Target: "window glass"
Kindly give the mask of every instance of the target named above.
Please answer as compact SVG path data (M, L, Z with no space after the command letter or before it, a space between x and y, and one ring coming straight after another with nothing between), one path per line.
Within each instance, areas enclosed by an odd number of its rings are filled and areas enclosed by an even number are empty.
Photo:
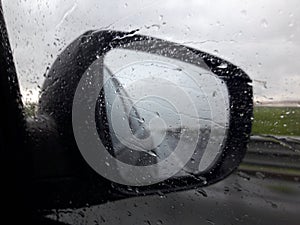
M74 224L117 224L124 220L124 224L205 224L298 224L300 197L300 96L300 0L275 0L248 1L232 0L227 1L193 0L168 0L160 1L132 0L128 1L116 0L105 1L93 0L30 0L21 0L15 1L3 0L2 4L23 97L28 115L34 114L46 75L54 61L64 48L80 35L89 30L111 30L129 31L139 34L153 36L192 47L228 60L245 71L253 81L254 100L254 111L252 135L245 158L238 171L226 179L210 187L165 195L160 193L154 196L128 199L96 206L72 210L52 210L47 217Z

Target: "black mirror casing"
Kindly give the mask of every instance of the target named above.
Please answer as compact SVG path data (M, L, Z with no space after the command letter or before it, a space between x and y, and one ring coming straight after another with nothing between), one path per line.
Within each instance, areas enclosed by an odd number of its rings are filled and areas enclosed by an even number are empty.
M250 136L253 111L253 97L251 79L246 75L244 71L230 63L217 57L201 51L174 43L151 37L138 35L133 32L129 33L114 31L90 31L85 33L71 43L58 57L47 74L39 104L38 116L42 115L50 118L54 122L58 133L60 144L68 156L68 171L67 175L75 175L78 179L91 184L97 184L91 194L96 191L99 184L103 189L112 188L114 190L118 190L120 195L142 195L159 191L166 192L189 189L196 187L209 185L223 179L236 169L244 157ZM130 43L138 41L148 42L148 46L140 46L138 50L154 54L159 54L170 58L174 58L180 60L185 60L181 57L188 57L189 53L195 55L205 63L214 74L224 81L228 89L230 110L229 125L226 141L223 152L214 166L204 173L183 178L172 178L162 182L148 186L133 187L112 183L101 177L90 168L81 155L77 147L72 128L72 105L75 92L82 75L95 60L104 55L113 48L126 48ZM198 65L199 60L190 58L189 63ZM186 54L177 55L174 48ZM227 65L226 68L222 68L223 63Z

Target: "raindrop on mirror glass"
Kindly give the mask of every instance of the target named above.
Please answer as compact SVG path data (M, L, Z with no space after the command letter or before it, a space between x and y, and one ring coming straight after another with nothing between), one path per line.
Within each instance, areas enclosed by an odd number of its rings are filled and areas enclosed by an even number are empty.
M261 22L261 26L265 28L269 27L268 26L268 23L266 19L262 19Z
M241 14L244 14L242 15L247 16L247 11L245 10L241 10Z

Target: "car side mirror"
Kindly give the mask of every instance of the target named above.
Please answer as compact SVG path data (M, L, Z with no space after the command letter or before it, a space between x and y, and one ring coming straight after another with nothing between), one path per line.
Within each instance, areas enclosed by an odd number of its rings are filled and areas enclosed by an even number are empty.
M60 54L47 75L39 105L38 115L50 118L55 125L62 148L68 148L69 160L79 174L94 174L90 177L110 183L114 190L126 195L134 195L182 190L209 185L223 179L236 169L244 157L251 130L251 119L253 111L252 87L250 79L243 70L224 60L196 49L156 38L118 31L91 31L84 34L74 41Z

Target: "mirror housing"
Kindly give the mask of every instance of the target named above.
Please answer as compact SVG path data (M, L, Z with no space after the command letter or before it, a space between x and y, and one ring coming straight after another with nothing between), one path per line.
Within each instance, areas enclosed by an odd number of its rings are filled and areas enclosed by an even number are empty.
M52 124L51 126L55 131L58 138L62 154L67 162L62 176L75 176L77 180L95 187L101 186L103 190L108 188L111 195L120 196L132 196L149 194L158 192L169 192L194 188L209 185L225 178L235 170L243 159L250 136L253 111L253 97L251 80L244 71L229 62L204 52L185 46L160 39L135 34L135 32L105 31L90 31L85 33L71 43L58 57L47 74L39 104L37 117L44 118ZM83 157L78 145L74 131L72 116L74 115L73 107L76 91L84 74L88 71L91 65L112 50L117 48L128 49L168 58L191 64L198 67L204 67L224 82L228 90L229 120L226 137L224 141L222 151L215 162L208 169L201 173L192 173L185 177L173 177L153 184L140 186L119 184L108 180L98 174ZM89 101L89 97L82 95L81 103ZM99 136L107 128L100 126ZM95 188L95 192L100 189Z

